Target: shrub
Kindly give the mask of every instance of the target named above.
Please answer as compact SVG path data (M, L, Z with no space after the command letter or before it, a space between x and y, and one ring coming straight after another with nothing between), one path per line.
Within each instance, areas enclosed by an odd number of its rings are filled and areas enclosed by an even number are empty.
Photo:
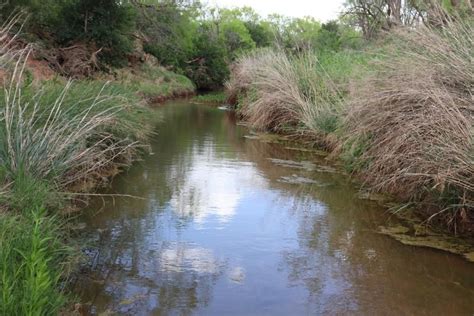
M61 13L62 19L55 28L55 34L61 44L66 45L75 44L79 42L86 42L90 45L94 45L97 50L101 50L99 55L103 61L114 66L122 66L126 65L127 59L127 54L131 52L133 47L132 40L132 36L135 25L135 11L132 5L120 1L112 0L74 0L64 6Z
M27 22L27 32L37 33L50 31L54 31L55 26L61 22L63 8L73 0L10 0L8 1L2 1L0 8L0 17L2 17L4 21L8 20L11 15L21 10L25 10L29 13L32 13Z
M229 73L225 46L220 38L215 35L209 26L203 25L199 29L194 43L195 47L193 59L186 68L186 74L196 85L198 89L206 89L210 90L219 88L227 78Z

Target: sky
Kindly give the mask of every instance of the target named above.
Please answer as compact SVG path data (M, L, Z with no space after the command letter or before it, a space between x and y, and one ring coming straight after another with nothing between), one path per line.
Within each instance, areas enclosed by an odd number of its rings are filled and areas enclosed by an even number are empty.
M314 17L322 22L337 18L341 10L344 0L208 0L209 4L225 8L232 8L236 7L249 6L255 9L260 15L265 16L272 13L276 13L287 16L294 17L299 17L310 16Z

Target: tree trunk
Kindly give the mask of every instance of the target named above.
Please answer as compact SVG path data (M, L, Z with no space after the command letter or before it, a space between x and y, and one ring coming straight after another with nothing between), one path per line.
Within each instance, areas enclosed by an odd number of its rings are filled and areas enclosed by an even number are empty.
M388 4L390 12L390 16L388 17L390 24L401 25L402 23L401 13L402 7L402 0L388 0ZM455 1L457 0L452 0Z

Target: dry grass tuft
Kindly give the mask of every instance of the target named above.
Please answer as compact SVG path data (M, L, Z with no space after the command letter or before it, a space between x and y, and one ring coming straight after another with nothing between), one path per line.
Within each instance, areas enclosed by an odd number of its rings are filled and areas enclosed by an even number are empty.
M361 172L365 178L376 190L393 193L404 198L438 205L442 202L445 207L440 213L432 211L431 215L444 214L453 225L461 218L466 221L473 217L474 201L474 154L472 141L474 117L474 29L472 21L448 21L443 28L420 27L412 30L400 30L385 59L378 64L374 73L358 84L353 91L347 120L349 145L363 147L358 158L360 166L364 166Z
M323 136L335 131L338 124L339 116L343 109L343 103L337 88L330 78L326 75L315 55L309 53L298 57L290 57L281 51L269 50L260 50L240 58L233 66L230 79L227 85L229 99L238 100L240 113L253 129L280 132L293 132Z

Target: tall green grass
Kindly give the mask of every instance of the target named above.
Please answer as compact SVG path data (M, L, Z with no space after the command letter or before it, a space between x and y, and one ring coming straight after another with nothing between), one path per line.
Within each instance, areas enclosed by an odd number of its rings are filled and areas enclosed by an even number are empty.
M69 195L63 195L78 182L92 178L102 179L101 173L112 166L130 164L148 133L147 124L148 110L140 105L140 100L130 91L122 86L97 82L69 82L62 88L59 83L46 83L39 92L31 87L15 86L13 91L6 89L1 100L0 125L0 182L3 188L0 193L0 315L55 315L68 299L59 286L65 274L65 264L73 256L62 240L67 233L61 229L65 220L59 213Z
M222 105L226 103L227 96L226 95L224 91L215 91L213 92L212 92L200 95L194 97L193 100L194 101L211 104L216 104L216 105L220 104Z
M66 264L74 256L63 241L67 235L63 228L66 219L60 213L70 195L65 193L72 190L83 191L81 183L88 181L101 182L108 174L106 170L128 165L144 147L144 142L151 132L151 120L152 116L135 89L125 84L96 81L67 82L60 79L50 81L37 87L24 77L28 49L14 52L5 48L0 53L0 64L7 75L3 78L4 89L0 93L0 315L56 315L67 299L61 288L61 284L66 276ZM0 36L0 43L5 45L6 36Z
M62 243L60 231L61 225L59 220L53 216L46 216L44 208L36 207L23 210L22 215L0 214L0 315L56 315L66 300L66 296L57 288L65 270L64 261L71 251Z
M130 162L140 147L139 142L145 140L149 132L141 120L146 120L148 110L144 106L140 106L140 100L128 89L116 84L88 81L82 82L68 82L64 87L57 83L46 84L39 90L32 87L24 87L19 84L12 86L3 93L3 118L0 122L0 159L7 181L15 181L17 177L23 174L33 178L49 181L55 189L62 190L115 163L126 164Z

